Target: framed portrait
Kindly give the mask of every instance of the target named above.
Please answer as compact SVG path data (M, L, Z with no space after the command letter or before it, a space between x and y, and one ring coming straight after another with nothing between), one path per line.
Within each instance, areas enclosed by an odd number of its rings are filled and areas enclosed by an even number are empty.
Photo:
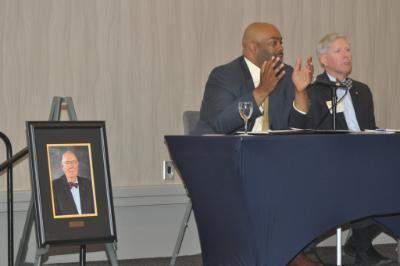
M116 240L116 233L111 181L107 148L105 125L104 121L54 121L36 122L27 121L27 130L32 178L32 191L34 200L37 235L41 246L63 244L79 244L112 242Z

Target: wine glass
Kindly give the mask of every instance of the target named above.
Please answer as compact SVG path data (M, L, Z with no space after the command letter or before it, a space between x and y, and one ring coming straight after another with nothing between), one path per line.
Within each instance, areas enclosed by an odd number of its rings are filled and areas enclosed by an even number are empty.
M250 118L252 114L253 110L253 103L249 101L240 101L238 104L239 113L242 119L244 120L245 124L245 135L248 135L248 131L247 127L248 121Z

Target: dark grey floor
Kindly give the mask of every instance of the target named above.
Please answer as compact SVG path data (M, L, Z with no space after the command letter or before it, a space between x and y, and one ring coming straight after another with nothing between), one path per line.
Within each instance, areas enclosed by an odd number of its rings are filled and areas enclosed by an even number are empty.
M319 247L314 252L310 252L309 257L313 259L322 263L327 266L336 265L336 247ZM376 245L375 247L380 253L386 257L390 258L394 261L398 261L397 260L396 244L386 244L384 245ZM348 255L343 255L342 260L342 266L350 266L354 265L355 261L354 257L346 256ZM396 263L392 263L390 264L385 264L385 266L396 266L400 265L400 264ZM364 266L369 266L368 264Z
M321 262L325 265L336 265L336 249L333 247L319 247L313 252L309 252L308 256L316 260L320 259ZM165 266L169 265L170 258L149 258L147 259L123 260L119 261L119 266ZM202 266L202 262L201 255L195 255L191 256L186 256L178 257L176 262L176 266ZM376 248L381 254L391 258L394 260L397 260L397 254L395 250L396 246L393 244L387 244L385 245L377 245ZM345 255L343 258L343 266L354 265L354 258ZM89 266L109 266L109 262L87 262L86 265ZM78 266L80 263L65 263L61 264L45 264L43 265L60 266ZM394 263L393 265L399 265Z
M119 260L119 266L168 266L169 264L170 258L148 258L146 259L124 260ZM176 261L176 266L203 266L202 262L201 255L195 255L191 256L186 256L178 257ZM87 262L85 266L110 266L109 262L101 262ZM42 264L48 266L79 266L79 263L58 263L56 264Z

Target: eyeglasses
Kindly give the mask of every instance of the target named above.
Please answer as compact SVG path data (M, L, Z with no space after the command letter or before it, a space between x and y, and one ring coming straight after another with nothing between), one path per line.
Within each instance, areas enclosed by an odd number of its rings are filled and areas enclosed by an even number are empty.
M77 160L74 160L70 161L65 161L62 163L68 166L77 165L78 163L78 161Z

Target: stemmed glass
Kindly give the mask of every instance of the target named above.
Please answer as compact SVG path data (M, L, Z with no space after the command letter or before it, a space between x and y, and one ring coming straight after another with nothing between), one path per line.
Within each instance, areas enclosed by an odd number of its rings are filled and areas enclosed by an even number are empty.
M248 131L247 127L248 121L250 118L252 114L253 110L253 103L249 101L242 101L238 103L239 114L244 121L245 123L245 135L248 135Z

